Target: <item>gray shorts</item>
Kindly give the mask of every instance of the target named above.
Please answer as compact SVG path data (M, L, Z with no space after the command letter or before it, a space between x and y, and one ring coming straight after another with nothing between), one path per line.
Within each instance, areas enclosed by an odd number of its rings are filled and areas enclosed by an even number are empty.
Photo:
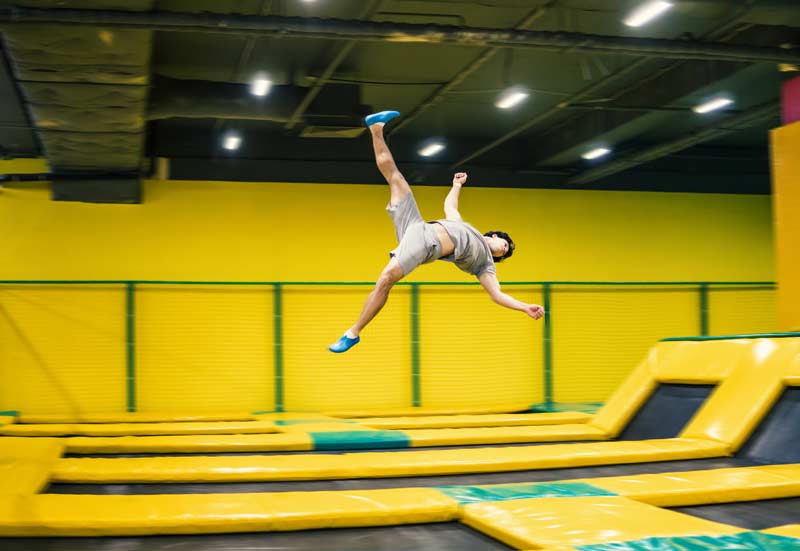
M410 193L394 206L388 204L387 209L395 227L399 245L389 254L398 260L404 275L406 275L422 264L431 262L441 257L441 244L433 224L425 223L418 208L412 192Z

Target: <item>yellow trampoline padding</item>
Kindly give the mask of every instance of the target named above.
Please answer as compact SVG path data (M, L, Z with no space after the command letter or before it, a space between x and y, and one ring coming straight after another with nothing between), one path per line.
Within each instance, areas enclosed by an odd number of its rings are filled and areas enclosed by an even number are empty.
M663 509L622 497L575 497L571 498L544 498L470 504L463 507L461 521L516 548L567 547L637 540L644 538L733 534L743 532L741 528L726 525Z
M254 532L373 526L453 521L459 514L458 502L434 489L408 489L232 494L138 495L45 495L18 497L0 500L0 537L47 536L117 536L128 535Z
M658 358L654 372L658 381L670 383L698 384L719 382L729 376L747 354L751 345L751 341L744 339L724 339L726 340L692 341L669 341L657 343Z
M784 384L788 386L800 386L800 374L795 374L797 375L789 375L784 378Z
M574 483L583 482L641 502L663 507L673 507L699 505L717 503L774 499L800 496L800 465L777 465L654 474L575 480L568 481Z
M763 530L761 532L765 533L778 535L790 537L800 538L800 524L790 524Z
M619 435L634 415L647 400L657 387L654 373L658 355L657 348L652 348L646 357L631 373L615 391L600 410L596 413L589 423L607 433L611 439Z
M82 424L17 424L0 427L0 435L17 436L54 436L77 435L87 436L168 435L219 434L266 434L280 432L274 423L269 421L246 421L242 422L191 422L169 423L148 423L100 424L96 423Z
M322 413L333 417L348 418L375 417L410 417L440 415L473 415L520 412L530 410L531 403L522 403L504 404L492 406L461 408L442 408L418 407L383 409L326 411Z
M340 422L328 422L292 424L281 426L278 429L284 432L341 432L364 431L375 431L376 429L355 423L338 421Z
M151 457L110 459L100 458L60 459L52 471L52 479L59 482L116 483L246 481L311 480L414 476L540 469L716 457L727 455L727 448L719 443L682 439L546 445L535 447L479 448L447 450L258 456Z
M55 414L24 414L20 416L19 422L41 424L50 423L61 424L84 423L159 423L182 422L214 422L219 421L238 422L255 420L255 415L243 412L193 415L173 413L143 412L132 412L130 413L91 413L75 415Z
M61 457L63 450L63 445L58 439L34 439L4 437L0 439L0 502L7 500L9 495L20 494L36 494L48 483L51 471L54 465Z
M607 434L600 429L585 424L557 425L502 427L435 429L403 430L408 437L412 447L441 446L447 445L512 443L535 442L549 442L587 440L608 440Z
M507 414L463 415L412 417L375 417L358 419L359 424L384 430L389 429L403 429L485 427L524 426L552 425L557 424L575 424L588 422L593 416L589 414L578 412L558 412L554 413Z
M313 449L313 443L307 433L293 432L294 433L223 435L159 436L84 437L68 437L62 439L68 453L201 453L251 451L307 451Z

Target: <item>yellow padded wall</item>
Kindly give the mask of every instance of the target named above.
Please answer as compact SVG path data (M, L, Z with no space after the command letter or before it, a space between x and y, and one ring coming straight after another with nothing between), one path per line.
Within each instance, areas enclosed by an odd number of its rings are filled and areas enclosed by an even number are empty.
M274 400L273 295L270 286L215 286L155 286L141 285L136 293L137 387L137 410L142 411L247 411L273 409Z
M74 415L91 412L124 411L126 403L125 292L122 286L100 286L78 285L74 286L2 285L0 289L0 410L34 411L41 413L66 413Z
M576 287L556 286L553 291L552 303L554 390L555 402L604 402L657 340L667 336L696 334L699 328L698 311L698 294L696 290L683 288L661 288L630 287L623 291L601 287Z
M287 410L333 410L350 408L371 409L411 406L411 384L409 287L398 286L392 292L383 311L362 334L362 342L345 354L332 354L327 349L357 318L371 288L366 286L325 287L287 285L283 293L283 319L285 404Z
M425 287L420 292L420 367L422 387L422 405L430 407L481 406L493 404L535 403L543 400L542 364L543 360L543 324L520 312L503 308L493 303L481 287ZM540 291L514 285L505 287L504 291L525 302L541 303Z
M747 288L734 286L730 287L711 286L708 297L709 321L709 335L730 335L774 332L779 330L777 314L777 291L768 287Z

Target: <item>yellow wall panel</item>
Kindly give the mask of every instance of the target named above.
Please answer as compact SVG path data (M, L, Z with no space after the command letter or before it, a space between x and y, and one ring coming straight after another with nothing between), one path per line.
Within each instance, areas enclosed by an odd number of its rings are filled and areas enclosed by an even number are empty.
M143 285L138 288L136 296L137 386L137 408L142 411L229 411L233 408L244 411L272 409L274 402L273 296L271 287L148 286Z
M362 286L320 287L314 286L285 286L283 296L284 377L286 410L333 410L351 408L373 409L411 406L410 287L396 286L392 291L386 305L377 318L361 334L362 341L345 354L333 354L326 348L334 342L355 322L372 287Z
M697 290L681 288L659 288L629 287L626 291L597 287L572 287L558 286L553 288L552 299L554 398L556 402L603 402L640 361L657 340L669 336L697 334L699 325Z
M431 287L422 288L420 295L420 367L422 386L422 405L430 407L444 407L460 405L479 406L496 403L541 402L543 397L542 363L543 359L543 322L534 320L525 314L498 306L491 301L485 291L479 287ZM531 287L508 286L504 290L524 302L541 303L541 293Z
M708 299L709 317L709 335L728 335L771 332L779 331L777 315L777 293L774 289L762 287L755 289L750 289L739 287L725 288L712 286L709 291Z
M17 410L26 412L79 414L89 412L124 411L126 402L125 293L123 286L77 286L1 285L0 290L0 410Z

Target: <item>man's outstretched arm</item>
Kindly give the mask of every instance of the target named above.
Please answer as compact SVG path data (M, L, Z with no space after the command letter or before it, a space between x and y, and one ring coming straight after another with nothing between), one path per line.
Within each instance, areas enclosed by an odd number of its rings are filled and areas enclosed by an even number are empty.
M534 319L541 319L545 314L543 307L536 304L530 304L522 302L501 291L499 281L494 273L485 272L478 278L481 284L495 303L508 308L524 312Z
M445 216L447 220L451 220L458 221L462 220L458 207L460 191L462 186L467 181L467 174L462 172L463 173L456 173L453 178L452 187L445 200L444 205Z

